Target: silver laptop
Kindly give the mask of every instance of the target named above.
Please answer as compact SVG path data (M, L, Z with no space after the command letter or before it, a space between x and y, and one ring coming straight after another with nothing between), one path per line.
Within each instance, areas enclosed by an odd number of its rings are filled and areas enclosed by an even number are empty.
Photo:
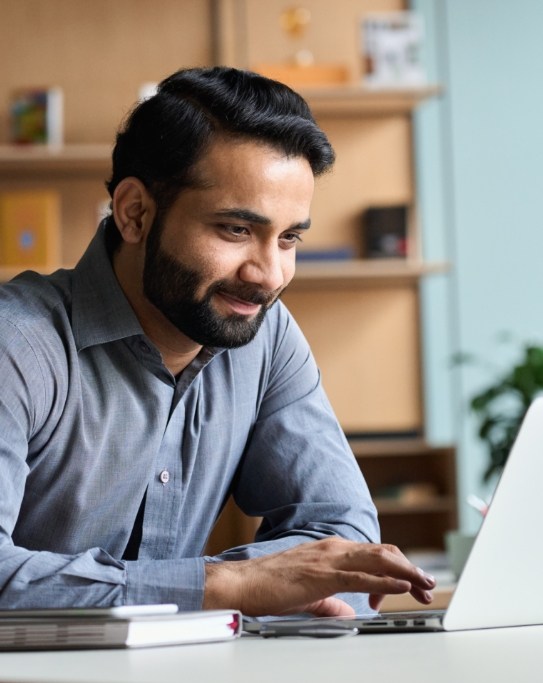
M543 397L535 400L529 408L508 459L490 505L447 610L423 610L401 613L383 613L373 616L350 618L315 618L283 621L284 626L278 626L278 620L249 625L247 630L270 636L296 634L296 627L300 628L300 634L319 635L318 630L323 629L322 635L341 635L342 626L349 633L415 631L450 631L543 624L543 594L539 589L543 564L543 543L541 539L541 526L543 522Z

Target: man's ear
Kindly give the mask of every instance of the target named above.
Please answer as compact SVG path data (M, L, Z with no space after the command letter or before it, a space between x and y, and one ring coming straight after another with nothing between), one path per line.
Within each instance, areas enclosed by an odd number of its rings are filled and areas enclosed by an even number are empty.
M128 177L121 180L115 189L112 202L112 209L115 222L125 242L133 244L140 243L145 236L153 220L155 207L154 201L141 181L134 177Z

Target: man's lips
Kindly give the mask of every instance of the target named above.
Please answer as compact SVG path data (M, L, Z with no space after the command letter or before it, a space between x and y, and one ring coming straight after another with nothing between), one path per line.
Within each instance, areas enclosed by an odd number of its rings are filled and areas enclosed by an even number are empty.
M238 298L221 291L216 293L228 306L232 311L238 314L249 316L257 314L260 310L262 304L251 302Z

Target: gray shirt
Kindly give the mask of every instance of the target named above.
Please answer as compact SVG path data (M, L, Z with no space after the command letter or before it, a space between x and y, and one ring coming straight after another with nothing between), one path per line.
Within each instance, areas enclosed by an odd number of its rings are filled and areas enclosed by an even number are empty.
M77 267L44 277L27 271L0 289L0 607L99 606L172 601L185 610L202 607L205 562L248 558L285 549L305 541L333 534L359 541L379 541L376 512L361 474L321 386L318 368L298 327L281 302L272 307L254 341L237 350L204 349L177 379L164 367L159 352L143 332L113 273L101 227ZM230 492L245 513L264 518L254 543L213 557L201 557L210 531ZM146 498L138 560L122 560L144 494ZM365 609L365 596L351 596L350 601L359 611Z

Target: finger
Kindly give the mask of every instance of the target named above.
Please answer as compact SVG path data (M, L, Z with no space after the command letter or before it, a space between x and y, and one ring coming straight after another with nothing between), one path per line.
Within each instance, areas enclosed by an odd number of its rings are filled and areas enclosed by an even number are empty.
M433 599L433 593L430 591L421 589L415 586L413 586L410 592L413 597L419 602L423 604L430 604Z
M422 590L413 586L410 592L413 597L419 602L426 605L431 603L433 599L433 594L429 591ZM386 596L382 594L370 594L368 598L369 606L374 610L379 611Z
M413 585L417 586L424 590L428 590L435 587L435 579L411 563L396 546L388 545L384 544L380 545L365 545L358 549L361 565L364 566L364 570L372 574L388 576L400 580L408 581Z
M324 617L350 617L355 616L355 610L348 604L344 601L338 598L332 596L307 606L303 610L309 612L315 616Z
M364 572L350 571L348 572L341 572L340 583L340 592L361 592L373 594L399 594L406 593L412 590L413 586L409 581L395 578L388 576L369 574Z
M359 570L374 574L391 574L399 578L405 578L408 580L415 573L416 569L399 550L394 546L382 544L357 544L355 548L341 557L342 563L344 569Z
M423 579L423 587L415 585L406 581L395 579L391 577L381 576L374 577L368 576L364 578L365 583L372 587L366 591L372 594L379 594L383 595L390 594L399 594L408 592L418 601L424 604L430 604L433 599L433 595L432 590L428 589L428 585L431 588L435 587L435 578L426 575Z
M368 597L368 603L371 609L376 611L380 611L379 610L384 600L385 596L381 594L370 594Z
M280 612L279 616L303 613L308 613L318 617L352 617L356 614L354 610L349 604L334 596L332 596L304 605L300 605Z

